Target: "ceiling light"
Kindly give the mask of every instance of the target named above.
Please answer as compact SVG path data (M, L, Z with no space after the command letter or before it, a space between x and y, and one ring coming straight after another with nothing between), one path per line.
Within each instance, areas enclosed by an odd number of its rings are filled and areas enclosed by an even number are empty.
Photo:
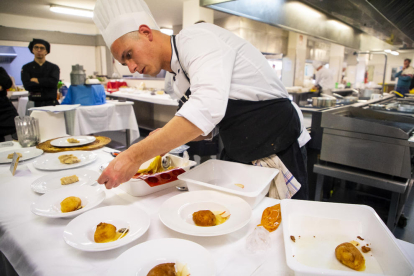
M389 52L393 55L399 55L399 52L395 51L394 51Z
M170 36L173 35L173 29L167 28L163 28L163 26L160 30L161 32L165 34Z
M385 49L387 50L384 50L384 52L389 53L393 52L389 49Z
M60 6L54 5L50 5L50 10L54 12L59 13L73 15L87 17L92 18L93 16L93 11L91 10L82 9L69 7Z

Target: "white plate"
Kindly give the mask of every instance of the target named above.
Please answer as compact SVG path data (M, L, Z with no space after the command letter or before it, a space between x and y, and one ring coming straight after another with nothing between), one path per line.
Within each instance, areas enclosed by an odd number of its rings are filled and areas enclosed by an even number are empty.
M286 259L287 264L296 274L305 275L319 275L342 276L348 275L363 276L384 274L391 276L411 276L414 272L413 268L397 244L394 236L376 213L371 207L362 205L307 201L301 200L285 199L281 201L282 222ZM361 246L369 244L373 251L364 254L366 270L362 271L355 271L341 264L335 257L335 249L339 244L353 240L357 241L360 245L356 247L361 251ZM296 236L296 241L292 242L290 236ZM363 237L363 242L356 237Z
M31 211L36 215L54 218L58 218L73 217L85 212L95 207L101 203L105 199L106 195L103 187L99 185L100 186L92 186L70 187L65 188L52 191L44 195L39 197L36 201L32 203L31 207ZM60 203L66 198L71 196L75 196L81 199L83 208L79 210L71 212L66 213L62 213Z
M45 155L38 159L33 162L33 166L37 169L44 170L58 170L71 169L82 166L86 165L93 162L97 159L97 154L89 151L64 151L66 152L54 153ZM71 164L62 164L58 158L59 156L64 155L69 155L71 154L79 158L82 162Z
M69 170L61 171L45 175L41 177L34 181L31 185L32 190L38 193L43 194L52 190L68 187L91 185L96 182L100 175L100 173L95 171L84 169L78 169L74 170ZM78 176L79 181L71 184L66 185L62 185L60 179L63 177L71 176L74 175Z
M214 191L197 191L177 195L165 201L161 207L159 216L162 222L168 227L173 230L184 234L196 236L217 236L231 233L240 229L248 223L251 217L252 211L250 205L245 201L239 197ZM193 213L200 210L223 211L227 211L231 214L229 219L222 224L210 227L201 227L194 224L192 217Z
M43 154L43 150L39 149L35 147L30 147L28 148L23 148L13 149L5 151L0 152L0 163L11 163L12 159L9 159L7 158L8 154L14 153L14 152L23 154L22 155L18 162L34 158Z
M213 259L210 253L205 248L198 244L187 240L178 239L174 239L161 239L148 241L137 245L124 252L113 262L106 275L123 275L146 276L151 269L158 264L170 262L179 262L187 266L191 275L200 276L211 276L215 275L215 267Z
M92 210L77 217L70 222L66 227L63 234L63 238L67 244L77 249L84 251L104 251L120 247L132 242L144 234L148 230L150 223L150 216L143 210L135 207L123 206L108 206ZM103 243L96 243L94 240L94 235L97 225L102 222L113 224L118 230L121 228L129 228L129 232L121 239L113 242Z
M56 139L52 141L51 140L51 145L57 147L75 147L84 145L89 144L95 141L97 139L93 136L70 136L68 137L67 137ZM69 138L73 138L79 140L79 143L71 143L67 142L67 138L68 140Z

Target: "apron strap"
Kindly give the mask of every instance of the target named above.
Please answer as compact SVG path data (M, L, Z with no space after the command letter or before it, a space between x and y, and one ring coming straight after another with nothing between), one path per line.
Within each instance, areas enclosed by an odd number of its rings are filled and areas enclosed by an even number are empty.
M184 74L184 75L189 83L191 84L190 80L187 73L184 69L180 62L179 55L176 45L175 35L172 35L173 41L173 46L176 53L177 59L182 70ZM187 102L191 94L191 90L189 89L188 89L180 100L179 105L178 111L180 109L185 102Z

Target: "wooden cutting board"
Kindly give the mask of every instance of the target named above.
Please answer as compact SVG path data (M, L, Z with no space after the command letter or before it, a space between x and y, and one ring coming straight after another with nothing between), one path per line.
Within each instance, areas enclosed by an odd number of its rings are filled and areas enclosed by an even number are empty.
M77 147L56 147L51 145L51 141L55 140L56 139L63 138L65 137L60 137L48 140L44 142L37 145L36 147L43 150L45 152L50 153L54 153L68 151L74 151L78 150L87 151L95 150L103 147L111 142L111 139L107 137L101 136L95 136L96 140L93 142L89 144Z

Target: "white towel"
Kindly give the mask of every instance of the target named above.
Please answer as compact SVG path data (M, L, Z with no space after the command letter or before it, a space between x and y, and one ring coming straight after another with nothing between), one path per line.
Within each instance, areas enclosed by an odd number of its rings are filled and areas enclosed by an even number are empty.
M256 166L275 168L279 170L282 173L278 173L272 181L269 192L269 197L279 199L289 199L293 197L299 189L300 189L301 185L292 174L286 167L277 155L271 155L271 156L256 160L251 163Z

